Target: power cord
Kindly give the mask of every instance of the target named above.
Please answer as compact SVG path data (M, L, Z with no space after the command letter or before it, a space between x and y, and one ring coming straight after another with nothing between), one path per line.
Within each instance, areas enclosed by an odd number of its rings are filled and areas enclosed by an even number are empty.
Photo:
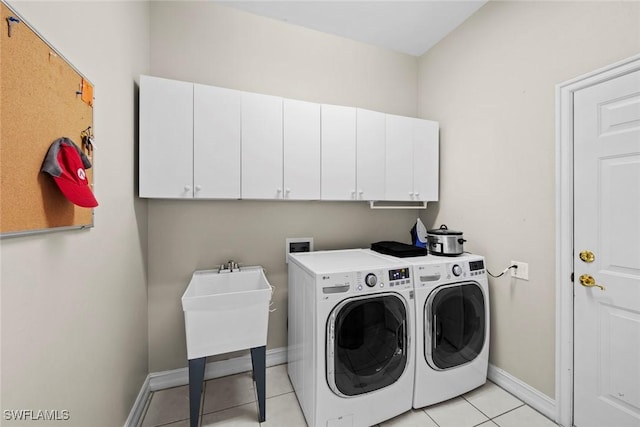
M493 275L487 268L487 272L491 277L498 278L502 276L509 270L513 268L513 269L517 269L518 268L517 265L514 264L504 269L500 274L496 275Z

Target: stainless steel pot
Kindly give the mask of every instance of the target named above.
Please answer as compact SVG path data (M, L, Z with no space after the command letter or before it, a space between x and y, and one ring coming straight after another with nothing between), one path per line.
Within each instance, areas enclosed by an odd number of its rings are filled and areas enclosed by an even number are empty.
M435 255L450 256L460 255L464 252L463 245L466 240L463 237L463 233L459 231L449 230L447 226L443 224L437 229L427 230L427 237L429 252Z

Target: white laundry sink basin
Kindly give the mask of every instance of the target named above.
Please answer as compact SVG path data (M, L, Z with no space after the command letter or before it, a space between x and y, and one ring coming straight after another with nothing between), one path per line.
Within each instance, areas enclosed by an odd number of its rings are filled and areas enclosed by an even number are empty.
M195 271L187 288L182 297L182 304L184 313L188 359L196 358L266 345L269 308L269 302L271 298L271 287L261 266L243 267L240 271L220 273L216 270L203 270Z

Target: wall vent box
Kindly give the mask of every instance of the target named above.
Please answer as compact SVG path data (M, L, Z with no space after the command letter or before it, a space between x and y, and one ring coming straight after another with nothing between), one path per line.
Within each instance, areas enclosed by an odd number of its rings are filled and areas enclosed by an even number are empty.
M288 254L290 253L309 252L313 251L313 237L305 237L303 238L287 238L286 241L285 258L285 262L288 263Z

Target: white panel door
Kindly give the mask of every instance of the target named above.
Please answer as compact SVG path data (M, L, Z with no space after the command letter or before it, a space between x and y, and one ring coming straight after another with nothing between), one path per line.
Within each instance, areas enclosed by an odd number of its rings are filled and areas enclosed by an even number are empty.
M311 200L320 199L320 105L315 103L284 99L283 104L284 136L284 199Z
M141 76L140 80L139 157L139 197L160 198L193 198L193 84L148 76Z
M386 138L385 133L386 121L384 113L361 109L357 109L357 119L356 137L357 141L356 156L356 176L357 192L356 196L358 200L384 200L385 174L385 144Z
M640 72L635 72L576 92L574 96L574 240L574 298L574 355L574 424L579 427L640 427ZM590 251L594 257L591 261L587 252L580 256L582 251Z
M328 105L322 105L321 110L321 196L322 200L355 200L356 194L356 109L351 107Z
M244 92L242 92L242 146L241 150L242 168L241 174L242 178L241 191L243 199L283 199L282 187L283 183L283 141L282 98L273 96Z
M413 181L414 199L420 201L437 201L439 193L439 126L438 122L426 120L414 119L414 126L413 170L414 172Z
M414 118L391 115L386 115L386 158L385 199L392 201L407 201L414 200L413 179L413 166L414 162L413 158Z
M194 198L223 198L238 199L241 195L241 151L241 92L230 89L194 84Z

